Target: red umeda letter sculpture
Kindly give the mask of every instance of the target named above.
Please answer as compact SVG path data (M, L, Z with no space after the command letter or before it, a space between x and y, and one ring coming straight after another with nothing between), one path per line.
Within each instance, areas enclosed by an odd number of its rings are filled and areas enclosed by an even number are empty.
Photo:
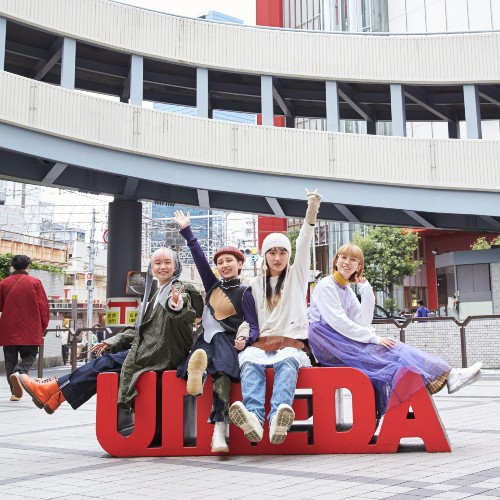
M234 426L230 428L230 455L369 453L397 453L400 440L407 437L417 437L422 439L428 452L451 452L449 442L431 397L422 383L419 375L407 371L397 384L419 384L421 388L399 405L390 400L376 443L371 442L376 429L374 392L370 380L361 372L352 368L335 368L317 367L300 369L297 388L311 389L313 420L309 429L301 427L297 432L291 431L282 445L273 445L269 442L267 422L262 441L254 446L245 438L241 430ZM173 371L162 373L161 445L151 446L156 430L156 374L152 372L143 374L138 381L138 395L135 402L135 429L127 439L117 432L117 407L118 375L113 373L98 375L96 423L97 439L105 451L116 457L139 456L161 456L212 455L210 448L213 427L206 422L211 409L212 387L209 379L205 382L204 395L194 401L191 396L186 396L185 381L178 379ZM335 390L341 388L347 388L352 393L353 426L348 430L342 431L336 429ZM267 370L267 412L273 381L273 370ZM232 384L231 401L241 400L240 384ZM303 413L303 401L296 400L294 406L298 415ZM411 406L415 418L407 418L408 411ZM397 386L392 397L397 397Z

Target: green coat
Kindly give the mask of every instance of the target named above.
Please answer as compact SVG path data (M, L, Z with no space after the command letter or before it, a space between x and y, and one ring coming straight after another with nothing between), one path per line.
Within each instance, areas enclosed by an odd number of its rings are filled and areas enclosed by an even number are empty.
M133 408L133 403L137 394L136 387L137 380L142 373L148 371L160 371L176 369L178 365L184 361L188 354L193 342L193 322L196 316L201 316L203 304L201 296L191 285L185 285L185 291L182 296L184 302L183 309L177 312L171 310L158 304L154 307L157 291L147 307L144 319L138 330L134 329L128 329L106 340L113 353L130 349L121 370L118 398L118 404ZM176 288L180 287L181 283L176 281Z

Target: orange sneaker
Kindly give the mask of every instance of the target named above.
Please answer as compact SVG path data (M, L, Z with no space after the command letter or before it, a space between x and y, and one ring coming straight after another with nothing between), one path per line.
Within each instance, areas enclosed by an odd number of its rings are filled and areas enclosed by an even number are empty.
M34 403L37 407L42 408L47 404L52 397L60 391L60 389L56 378L47 379L39 381L31 378L25 374L17 374L18 380L26 392L31 396Z

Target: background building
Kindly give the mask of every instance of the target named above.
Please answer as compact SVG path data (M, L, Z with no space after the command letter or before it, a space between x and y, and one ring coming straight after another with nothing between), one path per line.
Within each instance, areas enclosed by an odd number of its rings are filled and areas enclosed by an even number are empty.
M192 220L191 226L199 241L207 257L211 263L215 249L226 244L228 233L226 227L226 213L220 210L207 210L185 206L155 203L151 203L150 216L151 218L149 252L142 251L144 255L149 255L161 246L167 246L175 249L181 253L182 262L192 265L193 261L184 240L179 234L177 224L171 220L175 211L182 210L191 214ZM252 114L214 109L212 113L212 119L242 123L255 124L256 116ZM154 103L153 108L160 111L182 114L188 116L197 116L196 106L186 106L164 103ZM221 22L239 24L243 24L243 20L228 15L220 12L212 10L199 18L214 22ZM234 245L239 246L237 241Z
M500 3L487 0L403 0L256 0L256 24L294 29L353 32L377 32L414 33L487 30L500 28ZM439 299L434 256L439 253L468 250L473 242L486 233L430 230L418 230L421 240L416 257L424 261L419 273L405 279L403 285L396 292L396 301L400 307L408 311L415 310L417 300L423 299L430 309L439 310L441 303ZM315 238L315 268L324 273L330 272L331 261L338 247L351 239L354 232L360 228L358 224L318 221ZM466 137L465 122L459 122L455 131L443 120L432 122L407 122L406 135L410 137ZM340 132L391 135L391 122L376 121L369 130L365 120L340 120ZM292 124L289 120L286 125L305 129L326 130L326 119L295 118ZM500 131L500 121L484 119L481 123L482 137L499 139ZM272 218L265 231L283 231L283 222L276 221L273 226ZM301 220L289 219L288 228L299 227ZM285 126L284 117L275 117L275 124ZM259 216L259 241L261 241L261 221Z

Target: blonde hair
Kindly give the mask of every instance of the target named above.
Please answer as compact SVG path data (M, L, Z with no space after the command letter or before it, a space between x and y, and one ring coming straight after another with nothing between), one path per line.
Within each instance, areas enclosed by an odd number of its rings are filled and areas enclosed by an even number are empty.
M337 270L337 262L340 255L345 255L354 258L358 260L360 269L356 272L351 275L348 282L355 282L355 275L359 278L362 276L364 268L364 256L362 251L360 247L351 243L348 243L341 246L337 251L333 261L332 269L332 273Z

